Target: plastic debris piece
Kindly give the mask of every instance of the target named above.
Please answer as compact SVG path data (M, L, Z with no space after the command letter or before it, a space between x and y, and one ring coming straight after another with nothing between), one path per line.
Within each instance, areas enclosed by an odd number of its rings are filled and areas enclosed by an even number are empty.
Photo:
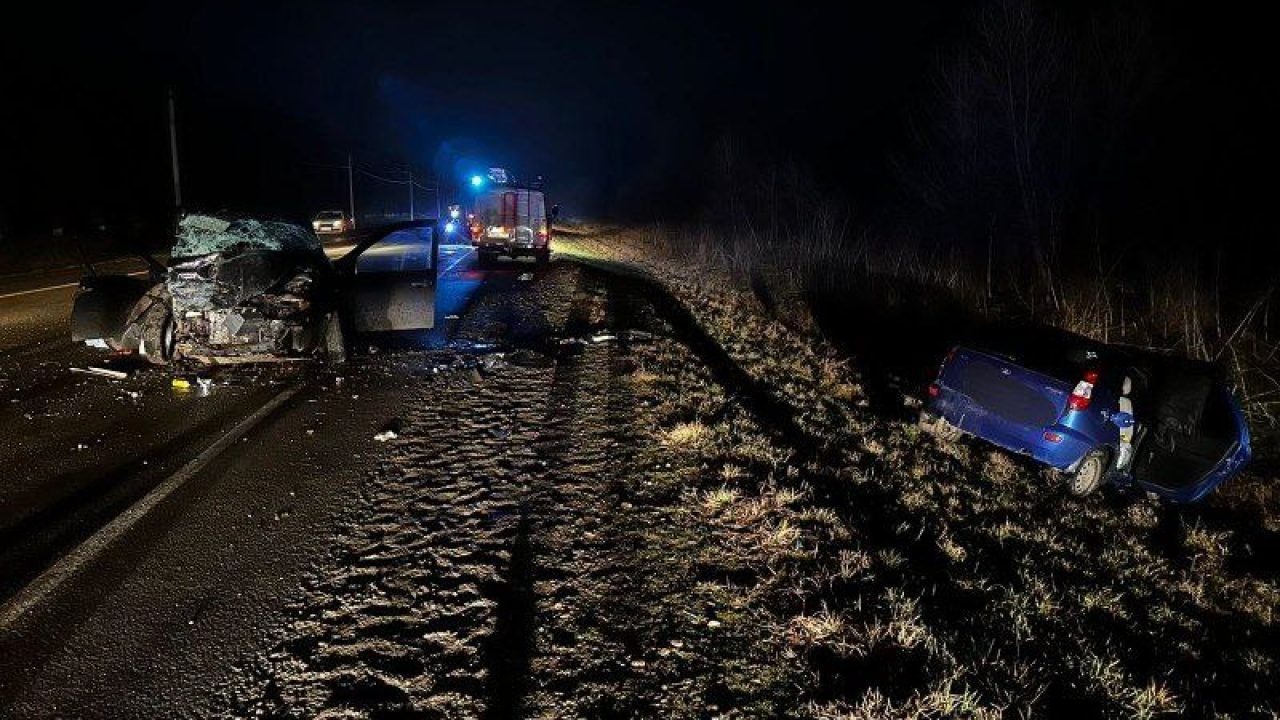
M212 379L208 378L197 378L196 382L201 396L207 396L212 391L214 384Z
M121 380L130 377L127 372L98 367L91 366L86 368L71 367L70 371L74 373L91 375L105 378Z
M610 333L603 333L592 336L591 341L594 343L601 343L615 341L617 340L617 336Z
M182 378L178 378L174 377L171 382L171 388L184 390L192 388L189 380Z
M391 430L386 430L375 435L374 440L378 442L386 442L398 438L397 433Z
M525 282L533 280L533 274L528 272L519 275L517 280Z

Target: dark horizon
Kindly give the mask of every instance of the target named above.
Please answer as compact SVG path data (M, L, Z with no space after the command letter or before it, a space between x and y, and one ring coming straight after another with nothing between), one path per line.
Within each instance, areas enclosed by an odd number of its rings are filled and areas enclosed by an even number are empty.
M714 201L717 158L727 146L761 174L794 167L830 197L881 228L921 216L915 184L924 164L937 161L930 126L939 113L940 70L981 42L983 14L1029 7L1074 54L1111 54L1062 84L1070 99L1046 94L1046 111L1069 107L1083 131L1052 142L1077 144L1042 162L1046 194L1088 185L1078 204L1097 204L1112 234L1144 233L1191 246L1212 229L1248 250L1263 249L1270 231L1262 173L1276 156L1274 84L1268 80L1262 24L1153 2L1097 3L1058 10L1047 3L917 1L903 5L862 4L851 8L774 8L764 5L594 7L563 3L461 9L446 5L296 6L208 3L176 7L152 3L132 10L50 8L9 48L22 71L7 76L5 120L7 174L0 224L8 234L153 217L171 206L165 93L176 93L185 205L196 210L232 209L301 219L324 207L345 207L344 158L378 175L409 169L450 183L478 168L499 164L525 175L545 175L554 196L571 215L666 221L697 218ZM358 183L357 206L378 210L404 203L405 189L364 177ZM1106 36L1112 25L1138 29L1138 39ZM1116 73L1131 73L1132 85L1100 86Z

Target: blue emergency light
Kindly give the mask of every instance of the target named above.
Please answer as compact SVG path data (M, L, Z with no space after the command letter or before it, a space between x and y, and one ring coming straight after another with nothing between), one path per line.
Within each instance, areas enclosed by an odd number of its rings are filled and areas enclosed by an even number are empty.
M484 178L479 175L473 175L470 179L471 186L479 189L484 183Z

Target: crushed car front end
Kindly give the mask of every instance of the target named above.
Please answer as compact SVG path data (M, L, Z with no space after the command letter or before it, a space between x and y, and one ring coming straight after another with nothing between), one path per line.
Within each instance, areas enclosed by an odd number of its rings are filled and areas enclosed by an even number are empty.
M304 229L280 223L239 222L235 224L215 220L188 222L182 227L166 282L172 301L177 356L214 364L269 361L312 354L323 340L324 319L330 309L325 290L330 274L326 259L305 236Z

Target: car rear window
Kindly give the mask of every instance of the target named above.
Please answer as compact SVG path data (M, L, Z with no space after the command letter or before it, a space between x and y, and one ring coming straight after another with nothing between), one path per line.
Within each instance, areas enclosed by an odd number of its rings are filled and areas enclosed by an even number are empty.
M1081 379L1087 370L1105 370L1106 359L1103 346L1083 338L1051 329L1027 328L993 330L972 344L973 348L1005 359L1022 367L1065 382L1073 383Z

